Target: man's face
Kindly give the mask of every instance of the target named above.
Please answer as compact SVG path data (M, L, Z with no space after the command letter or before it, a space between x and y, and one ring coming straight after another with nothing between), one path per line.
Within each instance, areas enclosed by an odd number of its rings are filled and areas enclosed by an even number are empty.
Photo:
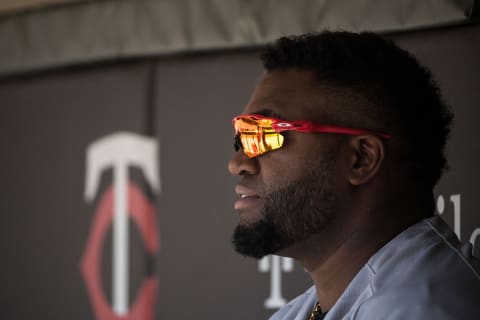
M265 255L279 252L300 241L307 239L311 236L322 232L334 214L336 206L335 183L336 158L338 151L339 136L293 132L286 132L283 147L251 159L247 158L241 150L236 153L228 165L231 173L243 177L235 189L240 198L235 203L235 208L239 215L240 221L233 234L233 242L237 251L242 254L259 258ZM326 110L322 106L324 99L309 71L292 70L276 71L266 74L255 90L243 113L248 114L258 113L287 120L308 120L318 122L329 122Z

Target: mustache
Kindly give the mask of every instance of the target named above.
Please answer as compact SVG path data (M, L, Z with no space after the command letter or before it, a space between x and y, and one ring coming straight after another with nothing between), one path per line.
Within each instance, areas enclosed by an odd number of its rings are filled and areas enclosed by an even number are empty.
M257 177L249 176L243 176L239 182L238 184L242 186L255 192L258 196L263 197L265 197L267 193L265 189L266 189L264 184L263 182L259 182Z

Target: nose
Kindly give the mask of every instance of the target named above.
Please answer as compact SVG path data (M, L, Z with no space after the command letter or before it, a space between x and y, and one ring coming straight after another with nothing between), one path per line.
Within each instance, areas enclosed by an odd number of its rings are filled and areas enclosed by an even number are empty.
M248 158L241 149L234 153L228 164L228 168L229 172L233 175L256 175L259 171L259 164L257 158Z

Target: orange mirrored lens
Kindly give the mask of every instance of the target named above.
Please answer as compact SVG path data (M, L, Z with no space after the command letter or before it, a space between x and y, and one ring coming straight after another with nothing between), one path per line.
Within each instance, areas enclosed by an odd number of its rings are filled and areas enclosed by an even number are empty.
M248 157L252 158L262 154L282 147L284 141L284 137L273 129L272 124L272 120L268 119L256 119L246 116L237 118L234 123L235 131L239 135L243 151Z

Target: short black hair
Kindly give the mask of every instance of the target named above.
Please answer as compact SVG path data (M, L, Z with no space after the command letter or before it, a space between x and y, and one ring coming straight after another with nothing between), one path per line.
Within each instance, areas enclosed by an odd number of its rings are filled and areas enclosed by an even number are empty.
M380 113L385 122L393 124L407 140L407 158L414 166L414 171L427 188L432 188L437 183L448 164L443 151L449 134L453 115L441 97L440 91L429 70L419 64L411 54L395 45L392 41L370 32L355 33L343 31L325 31L320 33L312 33L296 36L282 37L275 42L266 46L260 56L267 72L282 69L296 68L310 70L315 74L316 79L329 86L349 89L363 96L375 106L375 112Z

